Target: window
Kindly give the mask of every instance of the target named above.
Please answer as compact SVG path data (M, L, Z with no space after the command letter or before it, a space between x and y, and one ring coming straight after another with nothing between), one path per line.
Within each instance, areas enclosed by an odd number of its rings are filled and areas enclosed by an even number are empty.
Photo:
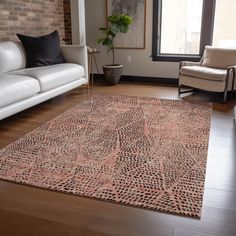
M153 0L153 60L168 61L195 60L199 60L206 44L212 44L212 38L215 4L215 0Z
M235 15L236 9L236 5L235 0L216 0L215 18L214 22L213 41L213 45L219 47L236 47L236 13Z
M160 54L183 54L198 55L200 48L200 39L202 16L202 10L203 0L163 0L162 3L162 8L161 29Z

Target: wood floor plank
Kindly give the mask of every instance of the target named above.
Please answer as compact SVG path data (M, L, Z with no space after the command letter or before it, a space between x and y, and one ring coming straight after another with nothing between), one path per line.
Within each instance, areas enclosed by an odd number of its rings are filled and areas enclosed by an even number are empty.
M208 188L206 188L204 194L204 198L203 205L209 207L213 207L226 210L236 211L236 191L228 191L220 189Z
M215 235L206 233L193 231L182 229L176 228L174 231L174 232L173 236L217 236Z

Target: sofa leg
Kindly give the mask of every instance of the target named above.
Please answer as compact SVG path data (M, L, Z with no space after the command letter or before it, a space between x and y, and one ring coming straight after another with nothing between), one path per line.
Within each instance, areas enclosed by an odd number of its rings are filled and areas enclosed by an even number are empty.
M87 92L89 95L89 90L90 88L89 81L86 85Z

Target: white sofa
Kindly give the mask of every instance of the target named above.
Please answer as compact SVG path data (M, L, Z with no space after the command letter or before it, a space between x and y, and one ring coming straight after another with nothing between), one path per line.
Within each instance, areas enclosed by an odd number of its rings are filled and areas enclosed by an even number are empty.
M0 42L0 120L47 100L80 86L88 83L88 79L87 50L86 46L70 45L64 45L60 47L67 63L59 64L50 66L31 68L25 68L26 62L25 53L21 44L16 42L7 41L5 42Z

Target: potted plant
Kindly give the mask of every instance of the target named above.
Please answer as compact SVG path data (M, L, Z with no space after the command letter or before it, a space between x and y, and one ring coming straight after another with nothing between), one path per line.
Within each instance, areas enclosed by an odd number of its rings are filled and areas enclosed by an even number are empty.
M128 15L124 14L113 14L106 19L108 23L107 27L99 28L99 29L103 34L104 36L98 39L96 43L101 44L108 48L108 53L111 52L112 54L112 64L106 65L103 66L103 69L104 75L108 83L112 85L117 84L119 81L123 71L123 65L117 64L115 62L115 55L114 40L117 34L120 33L127 33L129 29L129 25L130 25L132 21L132 17Z

